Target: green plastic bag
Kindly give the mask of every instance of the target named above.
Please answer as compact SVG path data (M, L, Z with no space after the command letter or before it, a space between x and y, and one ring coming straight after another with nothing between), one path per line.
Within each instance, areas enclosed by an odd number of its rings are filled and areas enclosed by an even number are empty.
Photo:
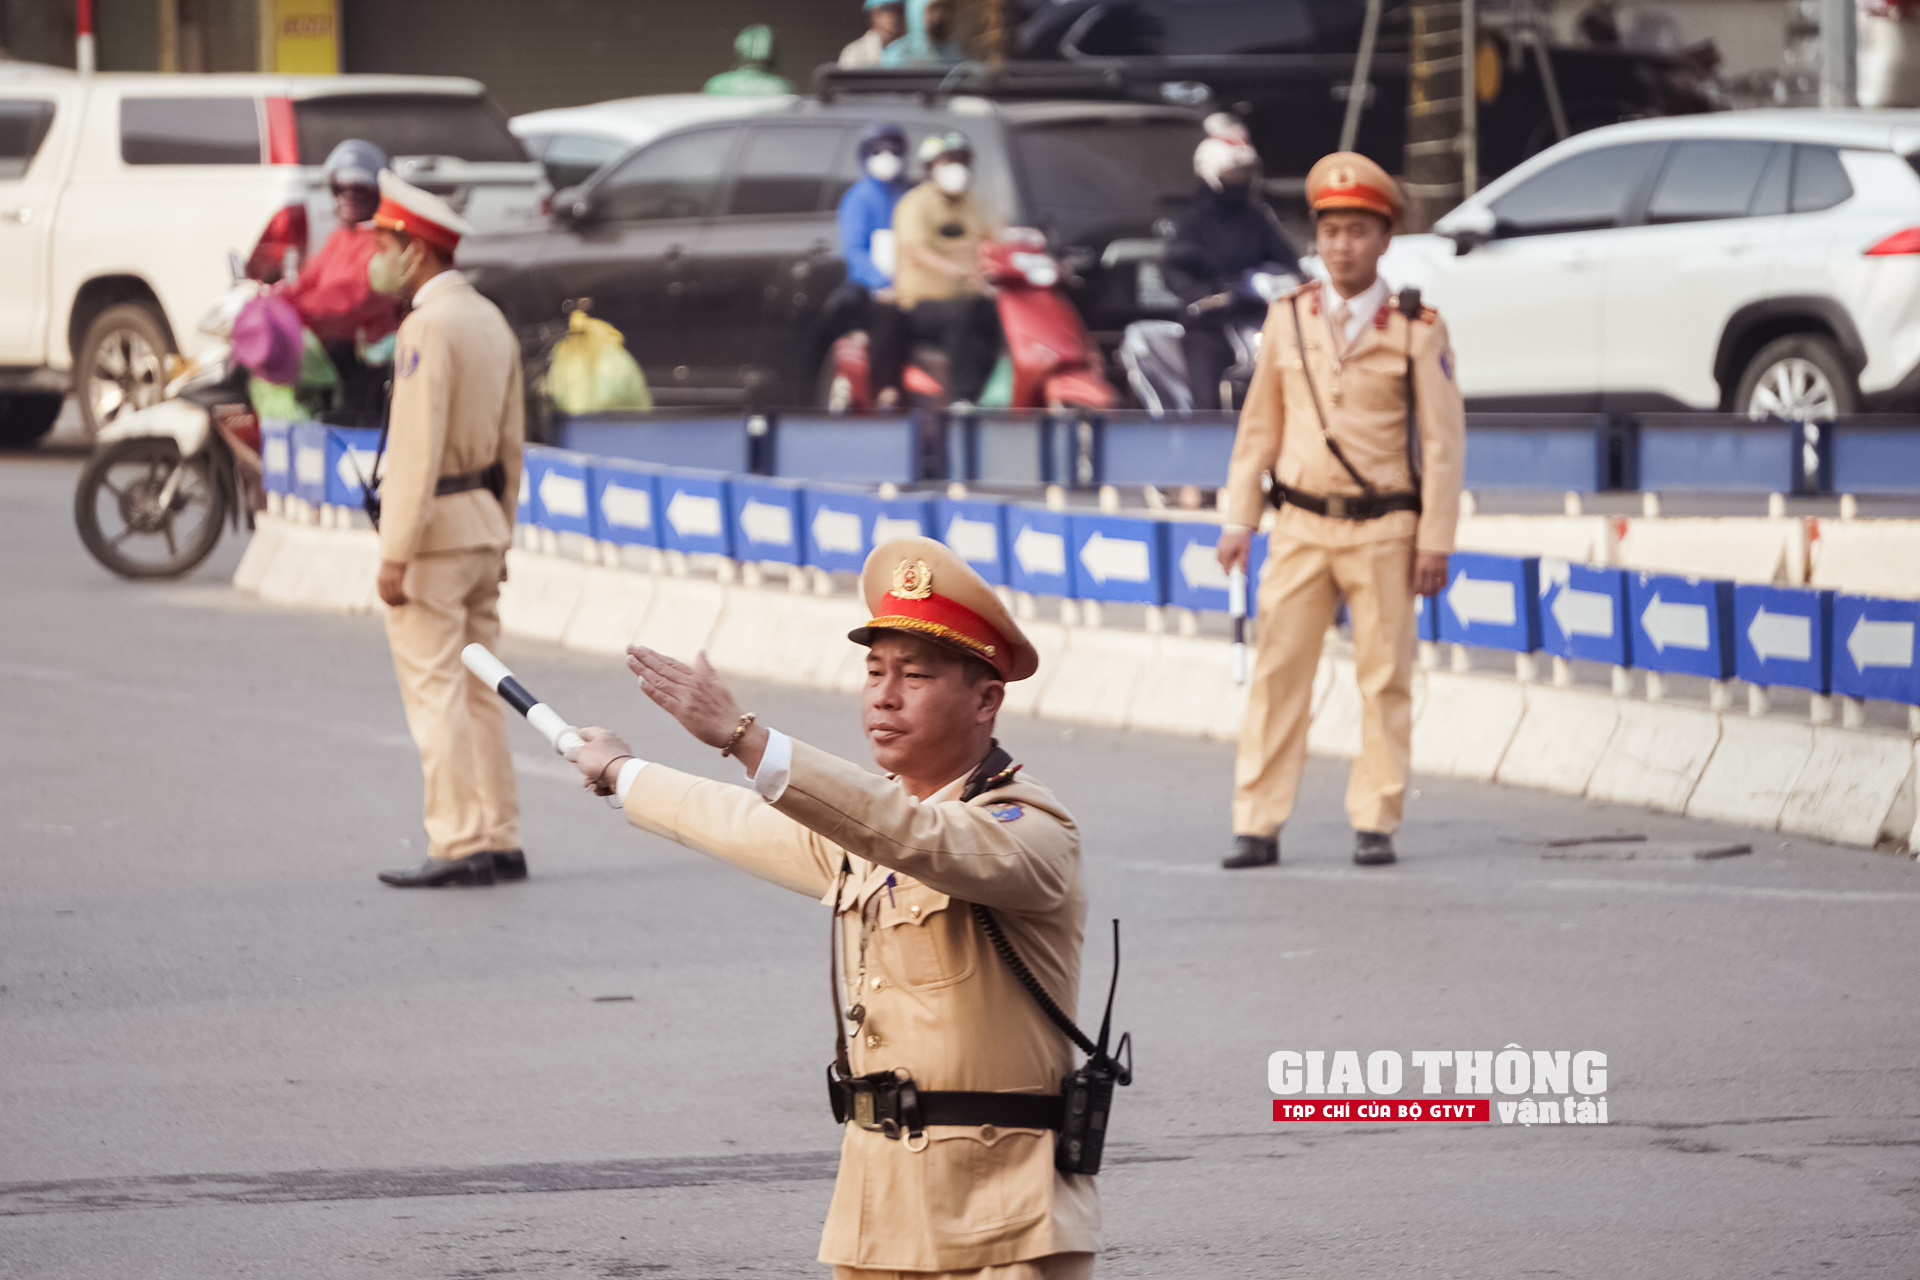
M555 344L545 383L548 396L559 411L572 415L618 410L651 411L653 403L644 375L634 358L625 349L623 337L616 328L577 309L570 316L569 333Z

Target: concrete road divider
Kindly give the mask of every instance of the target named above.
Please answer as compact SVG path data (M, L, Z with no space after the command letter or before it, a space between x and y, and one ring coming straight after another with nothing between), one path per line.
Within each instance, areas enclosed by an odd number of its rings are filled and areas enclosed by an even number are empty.
M1038 714L1038 705L1051 683L1060 673L1068 643L1066 629L1061 623L1021 618L1020 625L1039 655L1039 669L1034 677L1008 685L1005 707L1014 713L1033 715Z
M1473 515L1463 516L1457 525L1456 544L1459 550L1525 557L1547 556L1578 564L1601 566L1615 564L1615 531L1612 519L1605 516Z
M273 562L284 545L286 522L278 516L262 512L256 515L254 529L235 572L234 585L236 589L249 594L259 594L264 582L271 575ZM283 439L281 452L285 452Z
M1515 683L1438 671L1425 674L1425 697L1415 721L1412 739L1412 756L1414 770L1482 781L1493 780L1522 720L1525 707L1524 687Z
M587 566L581 561L511 549L507 557L508 578L501 588L499 607L502 628L505 632L559 645L586 578Z
M1495 775L1500 783L1576 795L1584 795L1617 726L1622 702L1604 691L1564 688L1537 684L1524 687L1525 711Z
M1915 824L1915 752L1911 740L1890 735L1830 728L1815 728L1809 756L1786 799L1780 817L1780 828L1853 844L1870 846L1904 840Z
M1744 717L1722 717L1720 739L1687 804L1688 816L1772 829L1779 826L1784 807L1813 750L1814 729L1810 724Z
M1130 728L1234 740L1245 712L1246 688L1234 685L1231 647L1218 641L1176 636L1161 636L1157 660L1150 677L1139 684L1129 705L1127 723Z
M730 588L713 579L663 575L656 578L653 600L640 627L636 642L681 660L691 662L698 653L707 647L726 604Z
M1616 726L1585 792L1592 799L1635 805L1670 812L1682 812L1714 752L1720 737L1720 716L1704 707L1622 701Z
M1914 568L1920 565L1920 520L1824 520L1815 523L1811 551L1809 581L1815 587L1826 587L1851 593L1896 598L1920 597L1920 577Z
M576 602L564 623L559 640L565 647L585 652L610 655L621 655L639 634L655 595L655 575L599 566L588 566L583 573Z
M1066 653L1036 704L1037 713L1044 718L1085 723L1116 728L1124 725L1138 688L1157 671L1159 637L1142 632L1080 627L1066 632Z
M1806 581L1808 561L1807 521L1795 518L1725 517L1697 518L1629 518L1618 545L1618 565L1647 572L1765 584L1799 584Z

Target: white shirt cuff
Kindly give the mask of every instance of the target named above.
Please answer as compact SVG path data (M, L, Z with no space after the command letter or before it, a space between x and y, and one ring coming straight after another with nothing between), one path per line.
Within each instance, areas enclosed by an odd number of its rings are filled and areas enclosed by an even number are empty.
M789 783L792 757L792 741L788 736L776 730L768 729L768 741L763 751L758 771L749 775L758 794L768 803L778 802Z
M616 779L615 796L623 800L625 795L641 770L647 766L648 761L634 757L628 759L623 765Z

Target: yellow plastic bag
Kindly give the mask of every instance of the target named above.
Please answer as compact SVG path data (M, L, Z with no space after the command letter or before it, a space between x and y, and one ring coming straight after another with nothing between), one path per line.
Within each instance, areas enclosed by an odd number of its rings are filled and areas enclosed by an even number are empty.
M556 408L567 414L582 414L614 410L650 411L654 405L643 373L631 354L626 351L621 333L612 326L577 309L571 313L568 335L555 344L546 380L546 391Z

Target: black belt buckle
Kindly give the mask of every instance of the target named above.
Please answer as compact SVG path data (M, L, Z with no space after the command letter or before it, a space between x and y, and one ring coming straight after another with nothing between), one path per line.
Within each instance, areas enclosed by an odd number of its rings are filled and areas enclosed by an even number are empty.
M865 1130L880 1133L895 1141L905 1136L925 1142L924 1123L921 1119L917 1087L911 1076L903 1070L845 1077L839 1076L836 1068L830 1066L828 1074L834 1116L838 1123L852 1123Z

